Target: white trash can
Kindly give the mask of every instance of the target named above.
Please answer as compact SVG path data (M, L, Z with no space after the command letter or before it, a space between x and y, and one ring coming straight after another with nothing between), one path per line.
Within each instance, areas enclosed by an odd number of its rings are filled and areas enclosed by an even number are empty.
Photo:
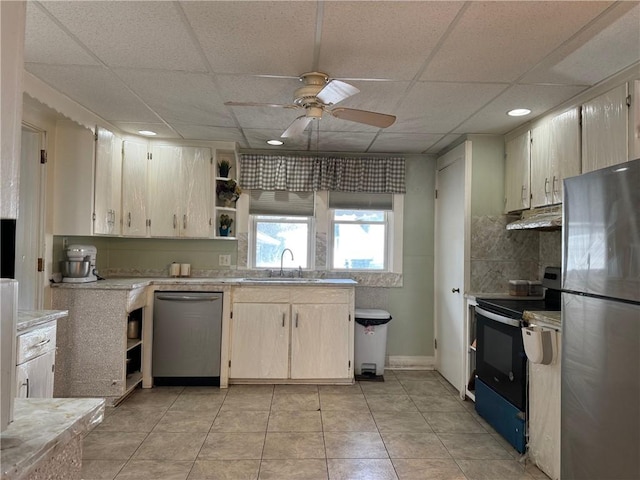
M388 311L377 309L355 309L355 349L354 353L355 361L355 374L366 376L380 376L384 374L384 370L386 351L387 330L388 324L392 318Z

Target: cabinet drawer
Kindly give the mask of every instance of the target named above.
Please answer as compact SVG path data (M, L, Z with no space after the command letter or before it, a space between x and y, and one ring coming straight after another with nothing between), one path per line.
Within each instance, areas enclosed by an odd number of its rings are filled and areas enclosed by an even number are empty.
M297 288L292 288L290 292L292 303L314 304L348 304L350 298L348 289L339 289L324 287L299 287Z
M56 345L56 323L52 322L51 324L47 324L33 330L17 336L17 365L21 364L44 353L55 349Z

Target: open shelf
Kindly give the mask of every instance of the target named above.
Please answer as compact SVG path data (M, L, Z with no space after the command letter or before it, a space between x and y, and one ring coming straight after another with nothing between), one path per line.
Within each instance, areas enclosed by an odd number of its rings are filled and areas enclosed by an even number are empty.
M126 390L125 395L127 394L134 388L142 381L142 372L140 371L136 371L126 376Z
M126 346L127 352L136 347L137 346L142 344L142 340L140 339L129 339L128 337L127 342L127 348Z

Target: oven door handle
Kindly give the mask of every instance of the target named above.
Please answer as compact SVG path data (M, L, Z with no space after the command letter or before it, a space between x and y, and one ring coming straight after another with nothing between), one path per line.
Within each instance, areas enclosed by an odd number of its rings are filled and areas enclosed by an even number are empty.
M496 314L485 310L477 306L475 308L475 312L489 319L508 325L516 327L521 327L521 321L517 319L514 319Z

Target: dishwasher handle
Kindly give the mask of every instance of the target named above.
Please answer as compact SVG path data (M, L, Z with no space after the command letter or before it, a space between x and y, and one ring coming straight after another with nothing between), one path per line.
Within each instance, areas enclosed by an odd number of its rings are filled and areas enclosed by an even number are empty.
M186 302L195 301L215 301L220 299L220 296L201 296L179 295L157 295L156 299L160 300L175 301L182 301Z

